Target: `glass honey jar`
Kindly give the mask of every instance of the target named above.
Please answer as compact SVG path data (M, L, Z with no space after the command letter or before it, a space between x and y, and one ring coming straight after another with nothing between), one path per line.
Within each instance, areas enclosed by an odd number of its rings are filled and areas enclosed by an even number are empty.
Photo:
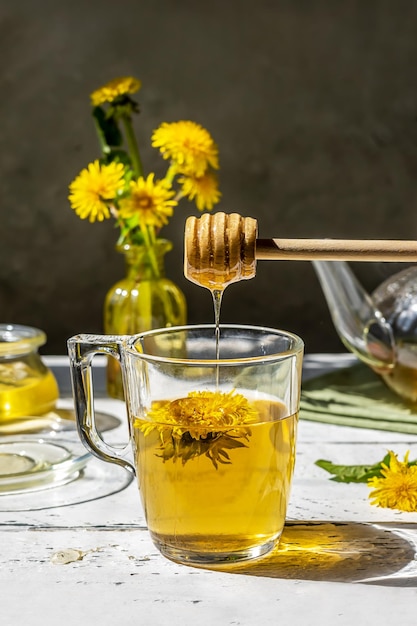
M58 384L53 374L43 362L38 352L39 348L46 343L46 336L43 331L29 326L10 324L0 324L0 424L9 421L41 415L50 411L54 408L59 396Z

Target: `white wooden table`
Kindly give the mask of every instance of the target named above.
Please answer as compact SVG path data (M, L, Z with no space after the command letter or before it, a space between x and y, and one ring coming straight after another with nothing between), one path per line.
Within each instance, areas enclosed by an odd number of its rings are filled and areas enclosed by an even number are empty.
M296 468L287 523L279 550L256 564L241 566L232 572L204 570L178 565L165 559L155 549L148 535L135 482L113 495L94 499L94 488L86 502L51 508L46 492L39 492L36 510L0 511L0 626L102 625L115 624L193 626L290 624L307 626L416 624L417 620L417 513L401 513L374 507L369 504L367 485L336 484L313 463L320 458L352 463L378 461L390 447L400 454L410 448L412 458L417 458L417 437L300 421ZM304 373L308 376L320 371L324 362L330 367L347 363L350 356L306 357ZM61 405L70 407L66 359L54 357L46 360L59 375L62 396ZM96 401L96 409L117 415L125 421L124 404L104 397ZM107 434L110 442L125 441L125 424ZM115 465L114 472L125 472Z

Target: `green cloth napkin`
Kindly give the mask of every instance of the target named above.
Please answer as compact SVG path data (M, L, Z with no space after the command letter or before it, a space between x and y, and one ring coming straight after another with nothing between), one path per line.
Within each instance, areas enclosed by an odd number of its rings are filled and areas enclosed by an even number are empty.
M326 374L305 382L302 387L300 410L300 419L329 423L340 425L391 431L412 434L417 434L417 405L410 405L403 401L385 385L381 378L363 363L355 365Z

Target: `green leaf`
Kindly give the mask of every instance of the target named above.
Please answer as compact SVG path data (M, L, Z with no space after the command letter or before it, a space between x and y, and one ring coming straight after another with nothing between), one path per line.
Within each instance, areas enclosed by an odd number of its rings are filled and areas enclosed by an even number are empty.
M106 112L106 116L115 120L116 121L124 117L131 118L135 114L140 114L140 109L139 104L128 94L121 94L114 99L109 105Z
M390 453L387 453L381 461L372 465L347 465L335 464L327 460L319 460L315 462L316 465L334 476L330 480L337 482L352 483L366 483L372 478L376 476L378 477L382 476L381 472L383 468L383 465L389 467L391 458ZM417 458L416 460L407 462L409 466L417 465Z
M373 465L343 465L335 464L327 460L318 460L315 464L334 476L330 479L336 482L355 483L366 483L371 478L375 476L381 476L382 462L377 463ZM387 457L385 457L383 462L387 462ZM388 462L389 460L389 454L388 456Z
M205 455L212 463L216 470L219 464L227 465L233 463L227 451L228 450L247 447L247 445L237 437L224 433L209 433L205 439L194 439L188 431L182 434L179 440L173 436L171 427L167 426L164 430L161 444L159 449L161 453L156 455L161 458L165 462L172 459L175 462L180 459L183 465L197 457ZM249 431L243 435L243 439L247 440L250 435Z
M118 162L121 163L127 167L127 168L131 168L132 166L131 160L129 154L125 150L110 148L109 146L100 162L107 164L114 162Z
M123 138L118 126L113 117L108 117L106 113L102 107L97 106L93 108L92 113L94 119L101 143L106 145L109 147L114 147L121 146L123 142Z

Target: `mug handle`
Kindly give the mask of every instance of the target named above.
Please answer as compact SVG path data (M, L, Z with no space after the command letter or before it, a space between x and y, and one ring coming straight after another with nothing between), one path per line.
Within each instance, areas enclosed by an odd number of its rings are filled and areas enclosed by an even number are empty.
M124 343L129 336L80 334L70 338L67 343L69 357L77 427L81 440L92 453L102 460L120 465L134 474L136 474L134 465L126 458L130 452L130 443L123 448L116 448L106 443L97 430L94 407L94 396L92 370L92 361L94 356L98 354L104 354L112 357L121 362Z

